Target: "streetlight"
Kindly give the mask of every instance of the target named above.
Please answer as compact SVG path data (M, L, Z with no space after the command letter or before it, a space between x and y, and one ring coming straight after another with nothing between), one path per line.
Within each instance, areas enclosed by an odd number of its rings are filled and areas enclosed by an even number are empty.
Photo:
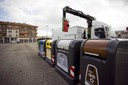
M46 40L47 38L48 32L47 27L48 29L49 25L46 25Z

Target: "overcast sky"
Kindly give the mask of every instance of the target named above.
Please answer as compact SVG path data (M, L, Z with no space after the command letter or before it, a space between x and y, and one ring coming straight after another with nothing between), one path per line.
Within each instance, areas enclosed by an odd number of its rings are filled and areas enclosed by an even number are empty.
M87 14L94 16L98 21L101 21L111 25L114 30L125 30L125 27L128 26L128 0L0 0L0 20L3 21L8 21L24 23L36 25L38 26L38 35L42 36L43 35L51 35L51 32L49 32L53 29L61 28L62 26L62 8L66 6L69 6L74 9L83 11L86 15ZM77 25L85 27L86 25L86 20L84 20L80 18L69 15L68 20L69 20L71 24L70 26L74 26Z

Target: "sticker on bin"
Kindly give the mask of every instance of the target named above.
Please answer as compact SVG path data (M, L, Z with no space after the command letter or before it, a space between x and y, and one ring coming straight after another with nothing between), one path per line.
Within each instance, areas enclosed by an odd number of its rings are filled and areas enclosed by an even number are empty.
M50 49L46 49L46 57L51 60L51 50Z
M87 67L87 68L85 76L85 85L99 85L99 81L97 69L94 65L89 64Z
M57 56L57 65L62 69L67 72L68 72L68 68L67 57L66 55L62 53L58 53Z
M42 44L40 47L40 51L43 52L44 50L44 46Z
M53 54L52 59L53 64L55 62L55 58Z

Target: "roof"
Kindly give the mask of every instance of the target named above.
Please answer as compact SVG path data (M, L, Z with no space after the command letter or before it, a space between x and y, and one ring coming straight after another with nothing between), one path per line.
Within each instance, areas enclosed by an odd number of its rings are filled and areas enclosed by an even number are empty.
M11 22L6 21L8 22L4 21L0 21L0 24L10 25L17 26L26 26L30 27L28 26L37 28L38 26L28 24L24 23Z

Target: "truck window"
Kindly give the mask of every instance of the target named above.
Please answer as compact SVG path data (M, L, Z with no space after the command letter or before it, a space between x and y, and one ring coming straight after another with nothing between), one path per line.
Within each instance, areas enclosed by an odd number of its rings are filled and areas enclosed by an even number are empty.
M84 31L83 34L83 39L86 39L86 31Z
M105 32L104 28L96 28L95 31L95 35L99 38L106 38L105 33Z

